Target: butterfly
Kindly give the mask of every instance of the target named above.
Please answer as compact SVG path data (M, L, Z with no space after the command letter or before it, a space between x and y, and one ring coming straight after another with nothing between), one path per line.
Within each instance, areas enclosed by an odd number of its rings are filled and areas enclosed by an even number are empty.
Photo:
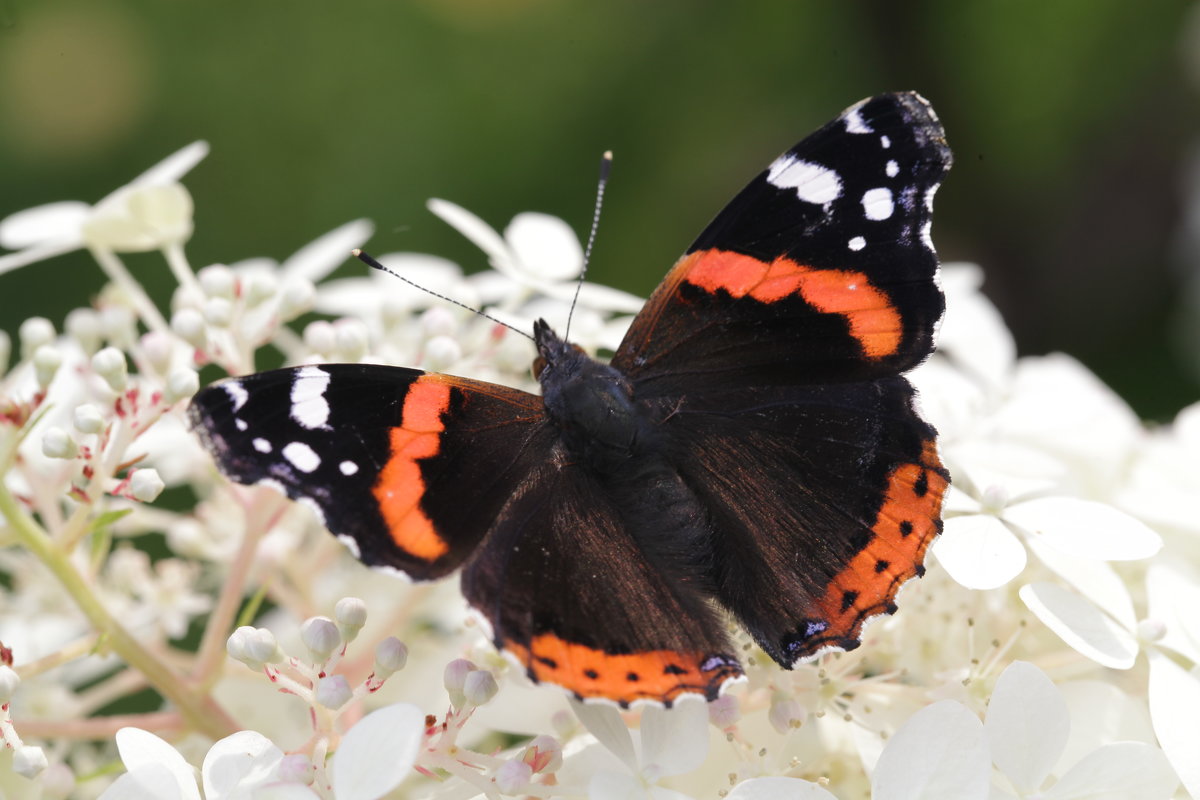
M238 483L272 485L318 510L324 522L361 560L423 582L460 570L463 595L486 622L495 645L517 660L533 681L557 684L582 699L670 704L685 693L713 699L744 674L725 622L729 615L784 669L831 649L855 649L868 618L894 612L899 587L922 572L925 550L941 529L941 503L949 478L937 455L936 432L916 411L914 388L903 375L930 355L944 306L930 234L933 196L952 161L941 125L929 104L916 93L893 93L862 100L773 161L718 214L651 295L608 364L592 359L540 320L533 327L541 396L499 385L413 369L363 364L311 365L225 379L195 395L190 420L223 472Z

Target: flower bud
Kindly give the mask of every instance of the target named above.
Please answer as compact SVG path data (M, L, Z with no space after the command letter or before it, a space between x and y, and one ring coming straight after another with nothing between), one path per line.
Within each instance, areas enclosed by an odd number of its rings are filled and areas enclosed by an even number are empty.
M303 278L290 280L284 287L280 297L280 316L283 322L289 321L302 314L312 309L315 299L315 288L311 282Z
M305 620L300 627L301 640L311 655L314 663L321 663L328 659L342 643L337 627L333 621L325 617L318 616Z
M554 773L562 766L562 745L555 737L543 734L536 737L530 742L523 754L522 760L529 765L535 773Z
M466 701L472 705L478 706L486 704L496 695L499 689L497 682L491 672L486 670L475 670L468 673L464 682L463 695Z
M116 347L124 348L131 347L137 336L137 319L132 309L125 306L115 305L106 307L100 312L100 316L103 338Z
M145 503L151 503L159 496L166 486L155 468L142 468L134 471L130 477L129 492L133 499Z
M463 354L461 346L458 341L449 336L439 335L428 340L425 344L423 362L432 371L441 371L449 368L460 360Z
M22 322L19 328L18 333L21 344L21 359L30 359L39 347L49 344L55 340L56 334L53 324L47 319L43 317L31 317Z
M254 308L273 296L278 290L278 283L271 274L263 272L251 273L245 280L243 294L245 304L249 308Z
M361 321L353 319L341 319L334 326L337 339L337 348L344 359L348 361L359 361L368 351L368 332L365 325Z
M467 677L472 671L476 670L476 665L465 659L455 659L447 664L444 670L444 685L454 706L460 707L464 701L463 691Z
M1161 640L1167 634L1167 626L1161 619L1153 618L1146 618L1138 621L1136 631L1138 639L1143 642L1152 644Z
M225 328L229 326L233 317L233 304L228 299L221 297L212 297L205 301L203 308L204 319L212 326L218 328Z
M295 753L284 756L279 764L278 771L279 779L284 783L311 785L315 777L315 767L309 758L302 753Z
M69 766L60 762L56 762L48 767L42 774L40 778L41 794L41 800L67 800L75 793L76 783L75 775Z
M63 357L60 351L52 345L47 344L38 347L33 356L33 362L36 378L39 388L43 390L47 389L63 362Z
M42 437L42 452L47 458L62 459L72 459L78 454L77 444L67 431L56 426L47 428Z
M26 745L16 748L12 758L13 771L27 779L37 778L48 766L48 760L43 750L39 747Z
M408 652L407 646L395 637L388 637L377 645L375 652L375 671L378 677L385 678L404 668L407 662Z
M336 346L337 337L334 327L329 321L319 320L311 323L304 328L303 339L309 350L316 354L328 355L333 353Z
M344 597L336 603L334 616L340 633L344 641L352 642L367 621L367 609L365 604L361 599L353 597Z
M245 664L252 669L261 669L264 664L277 663L283 659L283 655L273 634L265 628L255 628L248 626L241 626L234 631L227 640L227 652L232 658Z
M736 696L727 694L718 697L708 704L709 717L710 723L719 729L725 729L737 723L740 718L740 707Z
M20 683L19 675L10 667L6 665L0 665L0 706L4 706L10 702L16 690Z
M198 310L190 308L181 308L173 314L170 323L172 330L191 346L198 350L203 350L207 345L207 328L203 317Z
M336 674L319 679L314 693L316 701L323 706L332 710L339 709L353 698L353 693L344 675Z
M98 406L86 402L75 408L73 415L73 424L76 430L84 434L98 434L106 427L106 421Z
M77 341L86 354L92 355L100 348L104 333L101 315L92 309L88 308L76 308L68 313L64 321L64 331Z
M173 341L171 336L163 331L152 331L143 335L140 342L140 348L147 362L158 374L164 374L169 367L173 352Z
M167 403L172 404L180 400L190 398L199 390L199 378L196 370L186 367L181 367L172 371L167 378L164 397Z
M214 264L202 268L197 274L198 281L203 291L210 297L219 297L232 300L236 292L236 277L230 268L222 264Z
M458 324L455 315L447 309L441 306L435 306L421 314L419 321L422 330L428 338L439 336L452 336L458 331Z
M105 380L114 392L123 392L127 385L127 366L124 354L120 350L110 346L102 349L93 356L91 362L93 370Z
M773 698L767 719L779 734L785 734L792 730L800 727L807 716L807 710L797 700L781 693L777 693Z
M519 759L513 759L504 762L495 772L494 779L497 790L501 793L507 795L521 794L523 789L529 785L532 779L533 771L530 765Z

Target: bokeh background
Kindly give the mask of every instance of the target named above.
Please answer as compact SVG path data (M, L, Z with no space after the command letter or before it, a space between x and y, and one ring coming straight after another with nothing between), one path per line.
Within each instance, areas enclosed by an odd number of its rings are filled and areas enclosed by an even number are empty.
M564 0L229 0L195 3L136 0L0 0L0 215L63 198L95 201L179 147L203 137L213 152L186 180L197 205L197 229L187 251L194 266L258 256L281 258L343 221L369 216L378 226L371 250L433 252L481 269L483 255L423 208L428 197L453 199L500 228L518 211L537 210L563 216L584 235L590 219L598 155L611 147L617 156L591 277L645 295L720 206L771 158L852 102L883 90L916 89L932 101L945 124L957 162L939 197L934 237L944 260L972 260L985 266L988 291L1014 329L1022 354L1064 350L1083 360L1148 418L1165 420L1200 394L1200 12L1194 2L1107 0L863 0L835 4L824 0L608 0L592 3ZM103 276L86 255L75 253L0 276L0 327L11 332L31 313L55 320L99 291ZM172 284L160 256L128 258L154 297L164 305Z

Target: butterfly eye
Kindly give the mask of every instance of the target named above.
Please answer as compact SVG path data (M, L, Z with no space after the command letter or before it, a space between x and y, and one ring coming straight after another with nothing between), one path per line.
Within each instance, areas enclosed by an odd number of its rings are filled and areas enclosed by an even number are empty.
M532 369L535 379L540 379L541 376L548 364L547 360L543 356L539 356L533 361Z

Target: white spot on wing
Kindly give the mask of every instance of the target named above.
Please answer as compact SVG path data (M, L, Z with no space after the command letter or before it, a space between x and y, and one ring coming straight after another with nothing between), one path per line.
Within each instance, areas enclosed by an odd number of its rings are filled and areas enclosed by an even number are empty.
M388 565L371 565L371 568L376 571L382 573L398 578L408 583L413 583L412 577L403 571L395 567Z
M229 381L223 384L223 385L233 404L233 410L235 413L243 407L249 398L248 392L240 382L236 381Z
M290 398L292 404L290 414L293 420L303 427L313 429L324 428L329 418L330 408L324 394L330 382L331 377L329 373L315 366L307 366L297 371L291 387Z
M894 204L892 191L884 187L869 189L863 196L862 203L866 217L871 220L876 221L888 219L894 211Z
M361 558L361 551L356 541L350 536L346 534L338 534L336 538L348 549L355 558Z
M931 232L932 220L926 220L922 226L920 232L921 239L923 243L931 252L934 251L934 246L931 237Z
M924 202L927 210L931 212L933 211L934 196L941 185L936 183L927 188L924 198Z
M883 149L890 149L891 143L890 138L886 135L881 135L880 140L881 145Z
M235 418L234 422L236 428L240 431L246 431L249 427L247 422L240 418Z
M282 452L285 458L300 471L310 474L320 466L320 458L310 446L302 442L291 442L284 447Z
M873 133L872 129L863 119L860 113L860 109L856 107L848 111L845 115L845 123L847 132L854 134L858 134Z
M767 181L779 189L795 189L798 198L802 201L817 204L823 204L831 202L839 197L842 191L842 183L837 173L831 169L799 159L792 155L787 154L775 160L768 169Z
M894 160L888 160L885 169L885 171L888 177L895 177L899 171L899 164Z
M260 437L253 438L252 444L255 450L264 454L272 452L272 447L269 441Z
M848 247L853 251L859 251L866 247L866 241L864 237L860 236L856 236L848 241Z
M339 463L339 468L343 475L351 476L357 473L359 469L358 465L352 461L346 460Z

